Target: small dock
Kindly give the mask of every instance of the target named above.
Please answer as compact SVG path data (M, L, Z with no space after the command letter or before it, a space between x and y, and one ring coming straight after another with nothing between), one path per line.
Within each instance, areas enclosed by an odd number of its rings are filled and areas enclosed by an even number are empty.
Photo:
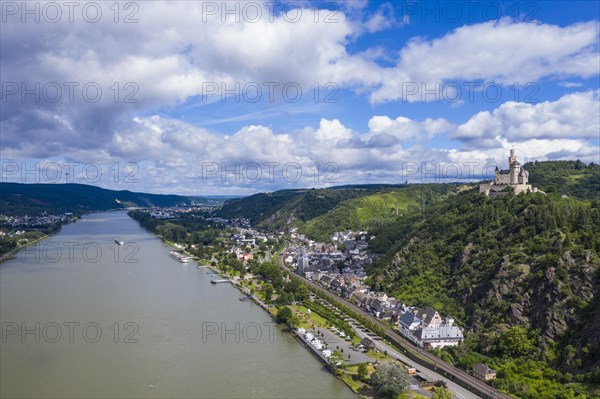
M215 280L211 280L211 284L228 283L229 283L229 280L227 279L213 279Z

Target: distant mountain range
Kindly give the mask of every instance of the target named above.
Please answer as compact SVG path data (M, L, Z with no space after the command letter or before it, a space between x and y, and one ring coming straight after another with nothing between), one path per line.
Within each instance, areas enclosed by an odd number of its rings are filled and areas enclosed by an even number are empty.
M200 198L189 198L183 196L141 193L133 192L126 190L116 191L83 184L34 184L0 183L0 214L21 215L27 214L34 215L43 212L54 213L61 212L70 212L81 213L122 208L133 206L164 206L189 205L194 201L199 202Z

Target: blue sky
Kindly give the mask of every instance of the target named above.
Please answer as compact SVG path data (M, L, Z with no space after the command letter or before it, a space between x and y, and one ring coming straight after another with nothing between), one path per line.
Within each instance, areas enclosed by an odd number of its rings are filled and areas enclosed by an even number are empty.
M337 184L476 180L489 163L504 166L509 148L515 148L520 160L576 159L599 162L600 106L599 3L594 1L505 1L458 2L358 1L344 2L197 2L119 2L119 13L107 3L84 4L73 10L38 2L28 14L18 2L3 2L1 33L2 110L0 114L2 181L55 183L69 181L137 191L189 194L242 194L296 187L324 187ZM434 170L434 178L419 171ZM472 165L479 173L467 173ZM459 167L461 174L447 173Z

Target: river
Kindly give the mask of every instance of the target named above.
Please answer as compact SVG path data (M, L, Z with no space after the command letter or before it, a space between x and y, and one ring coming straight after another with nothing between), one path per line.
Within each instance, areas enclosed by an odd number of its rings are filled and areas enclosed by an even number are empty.
M271 321L267 314L254 303L239 301L240 293L229 284L209 284L215 276L207 269L196 269L196 263L182 264L168 256L170 248L127 216L125 212L89 214L76 223L64 226L60 232L17 253L16 258L0 263L0 320L2 324L2 340L0 344L0 397L91 398L352 398L356 397L343 383L332 375L303 347ZM124 240L126 245L118 246L114 239Z

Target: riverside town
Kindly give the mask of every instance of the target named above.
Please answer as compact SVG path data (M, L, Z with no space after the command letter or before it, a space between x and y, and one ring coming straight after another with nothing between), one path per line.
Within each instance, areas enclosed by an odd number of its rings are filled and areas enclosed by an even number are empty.
M1 1L0 17L0 398L230 399L600 399L600 1L566 0L308 0Z

